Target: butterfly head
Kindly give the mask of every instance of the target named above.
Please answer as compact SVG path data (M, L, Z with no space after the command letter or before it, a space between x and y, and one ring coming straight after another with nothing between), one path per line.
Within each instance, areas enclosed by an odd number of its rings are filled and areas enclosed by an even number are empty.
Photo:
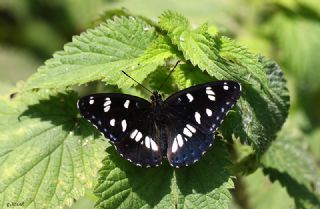
M163 102L162 97L158 91L153 91L153 93L150 98L151 98L151 101L156 103L160 103L158 102L162 103Z
M151 102L154 109L157 110L161 110L163 106L163 101L162 97L158 91L154 91L150 98L151 98L151 101L153 102Z

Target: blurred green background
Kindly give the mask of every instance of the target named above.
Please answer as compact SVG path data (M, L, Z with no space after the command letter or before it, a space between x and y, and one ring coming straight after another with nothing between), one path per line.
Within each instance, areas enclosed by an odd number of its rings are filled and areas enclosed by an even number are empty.
M301 149L305 149L316 162L318 167L317 172L320 174L320 80L320 0L199 0L195 1L187 0L164 0L160 1L152 0L93 0L89 1L81 0L0 0L0 94L6 92L20 80L24 80L34 72L44 61L52 56L53 52L62 49L64 44L72 40L72 36L80 33L90 27L94 26L99 18L106 10L121 9L126 9L132 13L145 16L154 20L166 9L174 10L183 14L196 26L204 22L214 25L219 32L229 36L256 53L265 55L277 61L285 72L290 91L291 101L290 115L285 126L289 139L301 141ZM231 208L269 208L294 208L293 201L279 183L272 184L259 170L238 182L234 195L234 202ZM72 208L93 208L93 197L89 191L86 197L77 202ZM315 190L319 192L320 185L314 185Z

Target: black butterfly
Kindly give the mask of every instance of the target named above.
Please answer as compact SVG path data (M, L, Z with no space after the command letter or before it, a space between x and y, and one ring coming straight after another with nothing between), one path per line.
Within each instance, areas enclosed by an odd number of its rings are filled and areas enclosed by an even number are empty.
M94 94L83 97L79 100L77 104L82 116L90 121L105 137L110 139L119 154L129 161L138 166L148 167L153 166L159 166L162 162L163 158L167 158L171 166L177 167L182 166L187 166L196 162L208 149L212 145L214 138L214 132L224 119L229 110L233 107L240 96L241 86L239 83L232 81L218 81L198 85L185 89L174 94L163 101L161 95L157 92L153 92L151 99L151 103L144 99L127 94L111 93Z

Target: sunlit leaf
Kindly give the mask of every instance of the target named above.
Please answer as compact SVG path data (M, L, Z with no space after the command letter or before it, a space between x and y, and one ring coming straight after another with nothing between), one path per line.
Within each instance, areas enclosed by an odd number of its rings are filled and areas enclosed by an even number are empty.
M23 202L25 208L31 209L54 208L61 207L65 205L71 205L73 201L83 195L85 188L92 188L103 155L103 151L106 146L104 142L92 134L97 132L86 122L77 116L76 103L77 95L73 92L56 94L42 91L43 92L33 93L18 94L13 99L5 98L1 99L0 122L0 208L6 208L8 203L14 202L19 203Z

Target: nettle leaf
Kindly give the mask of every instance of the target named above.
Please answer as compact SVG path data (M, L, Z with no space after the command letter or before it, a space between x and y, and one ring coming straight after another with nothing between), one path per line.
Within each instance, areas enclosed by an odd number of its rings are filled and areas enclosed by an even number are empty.
M160 72L170 58L184 61L173 74L172 79L177 85L164 87L165 93L169 93L178 87L183 88L215 79L227 79L239 81L244 88L241 99L233 112L224 123L221 130L225 140L229 140L233 134L240 137L242 141L251 144L259 154L264 152L285 120L288 109L288 93L281 69L273 62L250 53L226 37L212 36L208 33L208 25L205 24L194 30L184 16L167 11L160 19L159 29L140 18L128 17L117 17L76 37L64 47L64 51L58 52L28 80L25 88L29 90L35 88L43 89L48 88L64 89L69 86L82 84L98 80L117 86L124 90L136 84L120 72L124 70L141 83L149 74L150 88L156 88L158 83L167 73ZM25 200L30 208L48 207L43 204L60 206L80 196L83 191L82 183L91 184L106 145L98 140L89 140L89 138L98 138L94 129L87 123L77 117L78 112L75 107L77 97L74 93L55 94L50 97L41 89L40 93L28 92L14 100L4 99L0 104L0 142L0 169L6 170L0 178L0 191L4 205L7 200ZM230 169L232 165L226 149L219 136L215 142L212 151L207 153L198 163L189 167L176 169L167 165L157 168L139 168L129 163L119 156L112 147L108 148L95 192L98 197L97 208L228 208L231 197L229 189L233 188ZM22 163L17 164L14 160Z
M78 36L74 37L72 42L65 45L64 50L54 54L53 58L47 61L44 66L40 67L37 72L27 81L27 88L56 88L82 84L97 80L101 80L111 84L115 84L122 88L129 87L135 83L120 72L123 70L129 73L132 71L132 75L136 80L141 82L148 74L156 69L159 65L163 65L165 59L174 56L172 46L168 44L168 40L156 34L153 27L149 25L139 18L115 17L114 20L109 20L105 23Z
M317 167L316 163L310 155L304 150L303 145L300 139L296 137L298 133L290 126L284 129L276 140L272 144L266 153L262 156L262 166L264 170L264 173L268 174L272 181L279 181L282 186L286 188L288 193L295 201L296 207L305 209L312 208L320 208L320 198L316 196L315 187L319 186L320 179L317 173Z
M159 25L167 32L172 41L182 52L185 58L191 62L193 66L198 66L202 71L206 71L209 75L218 79L227 79L239 81L243 86L242 98L238 103L237 114L235 114L223 123L223 131L225 138L231 138L232 133L240 137L242 142L250 143L258 153L263 153L275 137L287 117L289 105L289 98L285 80L282 71L276 63L251 53L243 47L241 47L231 40L225 37L212 36L208 34L206 24L193 30L188 21L182 15L168 11L161 16ZM183 81L180 73L179 81ZM185 83L187 86L193 82ZM192 80L193 75L188 78Z
M95 192L99 199L95 206L98 208L196 208L228 208L231 199L231 195L229 189L233 188L233 183L230 177L230 172L228 169L231 165L230 158L224 145L217 139L213 147L213 151L207 154L197 163L192 166L183 168L175 169L166 164L158 168L142 168L134 166L122 158L111 147L107 151L108 155L103 162L104 166L100 171L100 176Z
M247 89L245 86L242 94L242 98L239 103L239 108L238 110L241 116L241 126L237 126L234 133L240 137L242 141L247 141L253 144L253 147L261 154L267 149L273 139L275 139L277 133L281 128L288 114L289 104L289 95L288 90L286 87L286 81L282 71L276 63L264 57L258 56L258 62L262 65L267 77L267 89L263 89L263 87L256 89L259 87L251 88L250 85ZM239 115L234 116L239 118ZM236 123L236 120L232 121Z
M195 67L189 63L185 63L187 64L180 64L175 70L172 75L173 78L176 84L178 85L179 89L184 89L189 87L195 85L203 83L212 81L212 77L205 72L202 71L196 67Z
M77 199L84 194L85 188L92 188L103 157L103 151L106 146L104 142L97 137L97 133L86 121L78 118L77 114L76 103L77 95L71 92L57 94L46 91L37 92L19 93L13 98L1 98L0 122L0 208L6 208L8 203L23 203L23 207L28 209L61 208L65 205L71 205L75 199Z

